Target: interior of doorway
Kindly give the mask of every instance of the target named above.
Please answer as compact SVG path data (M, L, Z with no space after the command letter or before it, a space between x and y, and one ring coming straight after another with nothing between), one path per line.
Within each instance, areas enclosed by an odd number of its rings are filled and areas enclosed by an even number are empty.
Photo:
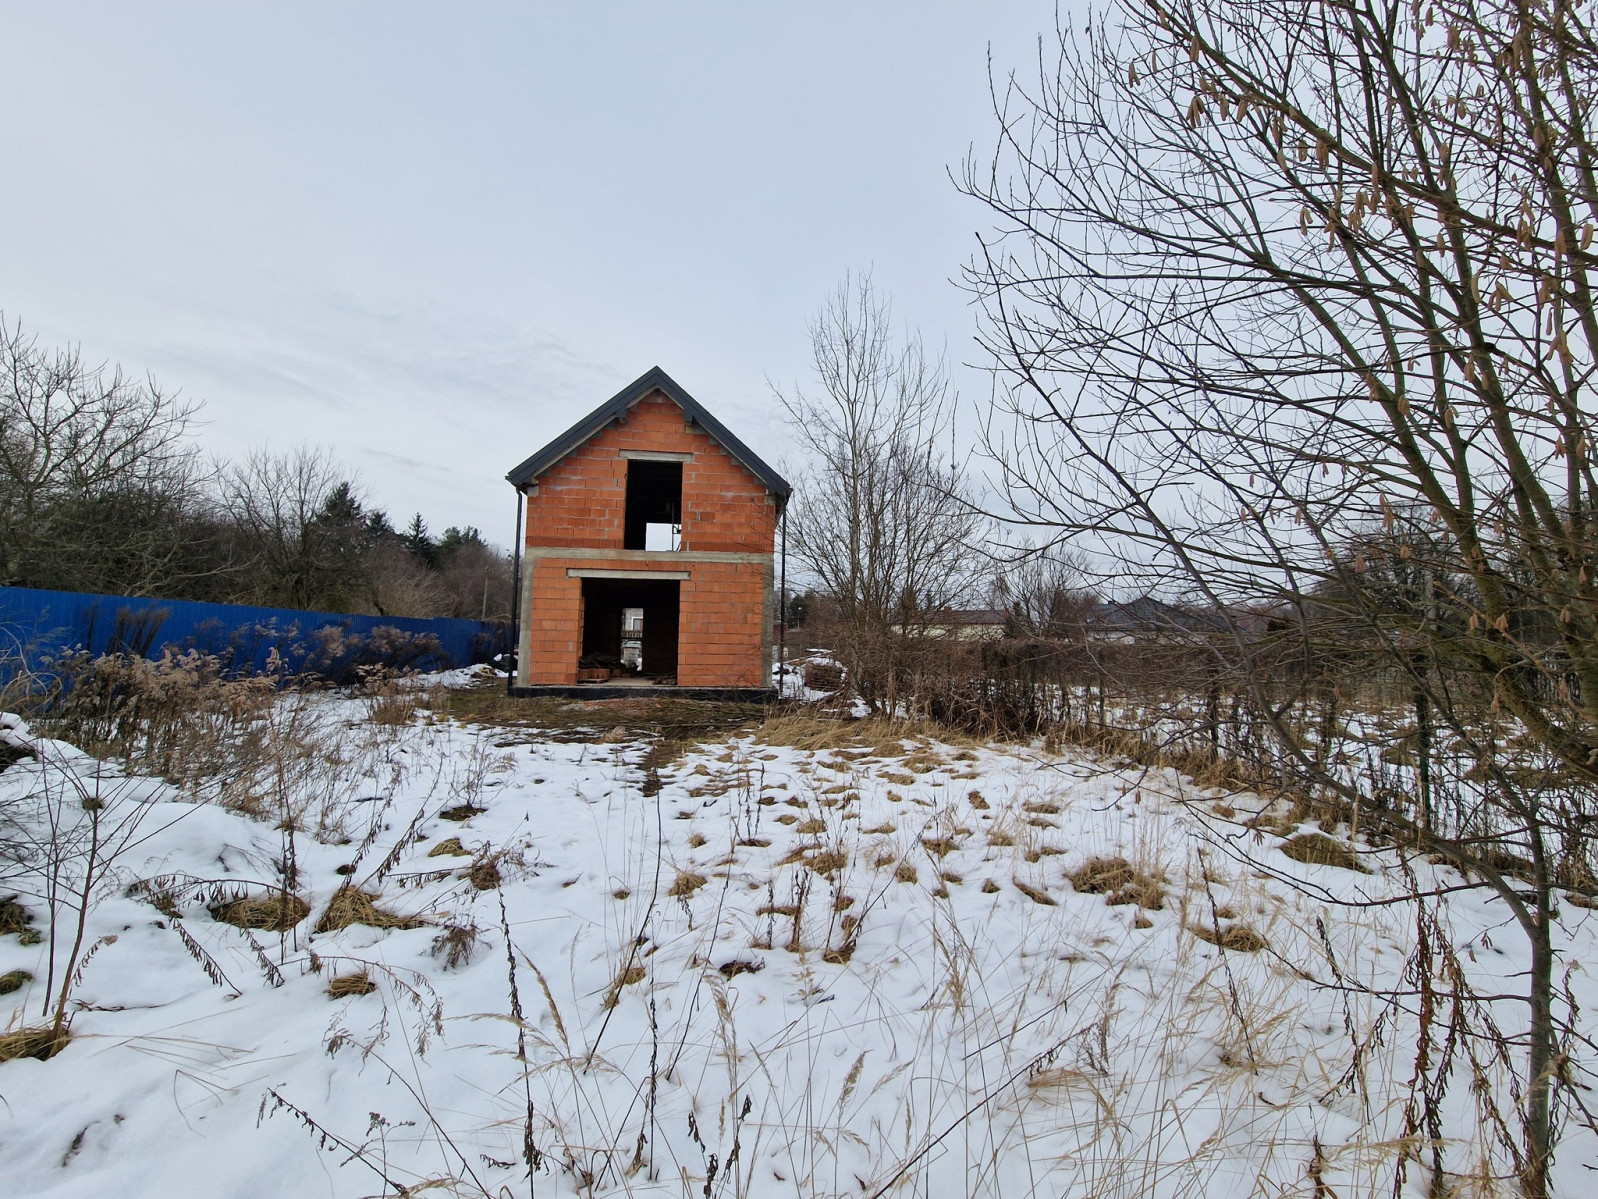
M674 682L678 665L678 630L680 603L680 580L597 579L582 579L583 633L578 679L587 682L634 680L649 683Z

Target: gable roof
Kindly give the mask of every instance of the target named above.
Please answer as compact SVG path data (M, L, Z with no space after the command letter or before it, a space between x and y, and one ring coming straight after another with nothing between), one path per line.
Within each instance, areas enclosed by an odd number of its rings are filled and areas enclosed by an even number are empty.
M747 469L784 503L793 489L785 479L747 447L665 372L656 365L508 473L506 479L519 488L534 480L580 446L626 415L631 407L653 391L659 390L681 408L687 421L699 426L732 457Z

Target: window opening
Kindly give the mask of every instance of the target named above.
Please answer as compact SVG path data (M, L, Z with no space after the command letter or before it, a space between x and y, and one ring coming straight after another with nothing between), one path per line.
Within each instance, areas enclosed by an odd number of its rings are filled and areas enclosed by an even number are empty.
M682 462L629 459L628 464L624 520L624 548L631 550L675 551L681 548L682 504Z

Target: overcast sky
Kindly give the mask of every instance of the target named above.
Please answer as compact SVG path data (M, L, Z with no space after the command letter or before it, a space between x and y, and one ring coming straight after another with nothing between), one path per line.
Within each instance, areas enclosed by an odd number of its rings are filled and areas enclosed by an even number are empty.
M631 379L658 363L761 453L780 462L786 442L768 382L805 381L807 320L847 269L870 268L902 320L971 362L973 315L953 282L987 221L948 181L972 147L985 154L995 132L987 96L989 51L999 72L1035 61L1037 34L1053 25L1053 0L757 3L267 3L51 3L1 3L0 72L0 310L51 343L72 342L204 402L203 443L221 456L306 442L331 446L399 523L419 509L432 527L471 523L508 545L514 511L505 471ZM983 376L959 370L962 393L986 395Z

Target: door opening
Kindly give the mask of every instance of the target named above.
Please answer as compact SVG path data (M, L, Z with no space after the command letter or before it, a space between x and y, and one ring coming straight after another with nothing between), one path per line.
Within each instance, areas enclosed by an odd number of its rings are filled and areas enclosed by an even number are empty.
M577 672L579 682L632 681L658 684L675 682L678 662L678 630L680 603L680 580L582 579L583 637Z

